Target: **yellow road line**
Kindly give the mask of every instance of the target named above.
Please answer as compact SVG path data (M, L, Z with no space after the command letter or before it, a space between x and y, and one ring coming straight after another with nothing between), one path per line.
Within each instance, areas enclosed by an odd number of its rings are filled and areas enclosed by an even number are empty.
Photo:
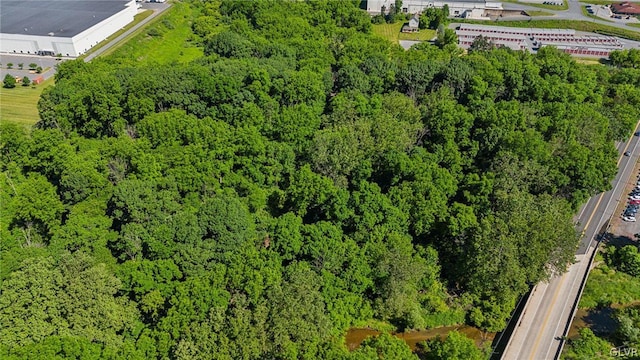
M544 321L542 325L534 343L534 346L531 352L529 359L533 359L540 342L542 334L546 328L549 318L551 311L548 311L545 316ZM552 299L551 304L555 304L556 301L559 294L559 291L566 280L566 276L561 276L561 284L557 286ZM550 306L549 309L553 309Z
M532 350L529 359L533 359L534 354L535 354L540 342L542 334L544 331L548 322L551 313L552 312L548 311L545 316L541 329L537 336ZM581 234L581 239L585 234L587 229L598 209L605 193L601 193L597 202ZM559 291L566 279L566 276L562 275L561 284L557 287L554 293L551 304L555 304L556 301L559 294ZM625 153L633 140L633 135L627 142L625 147L623 151L623 155L618 159L617 165L618 167L624 156L624 151ZM640 122L635 125L634 134L640 123Z

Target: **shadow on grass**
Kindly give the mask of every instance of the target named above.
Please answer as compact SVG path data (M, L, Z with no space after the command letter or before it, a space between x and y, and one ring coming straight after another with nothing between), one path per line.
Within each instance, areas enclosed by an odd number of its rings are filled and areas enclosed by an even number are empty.
M620 248L629 245L635 245L639 244L637 239L633 239L627 236L614 236L613 234L609 234L608 238L607 236L606 244L615 246L616 248Z

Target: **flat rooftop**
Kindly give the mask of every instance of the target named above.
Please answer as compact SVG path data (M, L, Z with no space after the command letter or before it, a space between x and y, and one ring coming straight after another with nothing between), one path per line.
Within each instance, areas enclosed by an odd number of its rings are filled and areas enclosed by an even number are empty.
M130 1L120 0L0 0L0 33L43 36L72 37L123 10Z

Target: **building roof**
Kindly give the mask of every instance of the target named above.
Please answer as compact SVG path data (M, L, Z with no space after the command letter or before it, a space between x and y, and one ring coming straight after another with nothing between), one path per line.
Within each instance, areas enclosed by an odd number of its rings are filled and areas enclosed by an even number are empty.
M0 33L45 36L72 37L123 10L129 2L125 0L49 0L45 1L39 0L0 0Z
M614 13L625 14L640 14L640 5L628 2L621 2L623 3L614 4L611 6L612 10Z
M571 36L575 35L575 29L555 29L533 28L522 28L498 26L471 24L461 24L458 29L471 31L507 34L513 34L529 36L551 35L556 36Z

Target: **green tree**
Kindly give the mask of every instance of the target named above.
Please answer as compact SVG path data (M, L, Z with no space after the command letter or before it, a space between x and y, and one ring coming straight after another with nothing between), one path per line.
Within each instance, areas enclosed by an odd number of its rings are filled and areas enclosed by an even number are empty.
M450 331L445 340L438 338L428 341L425 345L426 359L441 360L482 360L487 358L485 354L476 346L473 340L468 338L457 331Z
M15 79L12 75L8 74L6 74L3 83L3 87L6 88L15 88L16 84L16 80Z
M629 274L633 276L640 277L640 254L636 245L627 245L623 247L615 250L614 256L614 264L619 270Z
M442 24L439 24L437 30L437 37L435 43L438 47L443 48L448 45L457 44L457 37L455 31L451 29L447 28Z
M64 208L56 193L56 188L43 176L33 172L25 181L18 184L15 188L15 195L11 202L11 208L14 209L11 224L12 229L19 232L25 246L40 246L48 243L49 238L58 228L62 221L61 216L63 212Z
M0 312L2 344L9 347L17 347L40 342L52 336L77 337L117 349L123 342L123 334L130 332L138 315L130 302L123 298L116 296L121 282L102 264L94 264L91 258L81 253L77 253L73 255L65 254L57 261L50 257L31 258L24 261L18 270L14 272L2 284L2 298L0 302Z
M378 359L382 360L387 359L410 360L415 360L419 358L411 352L411 350L404 341L396 337L383 332L381 335L374 337L370 337L364 340L358 349L352 352L350 358L355 360L374 359Z
M38 64L34 63L31 63L28 65L30 70L35 70L37 68Z
M22 80L22 86L26 86L25 87L30 85L31 83L31 81L28 76L24 76Z
M613 346L605 340L597 337L587 326L579 331L580 337L569 342L568 350L566 356L567 359L584 359L605 358L609 357L610 351Z

